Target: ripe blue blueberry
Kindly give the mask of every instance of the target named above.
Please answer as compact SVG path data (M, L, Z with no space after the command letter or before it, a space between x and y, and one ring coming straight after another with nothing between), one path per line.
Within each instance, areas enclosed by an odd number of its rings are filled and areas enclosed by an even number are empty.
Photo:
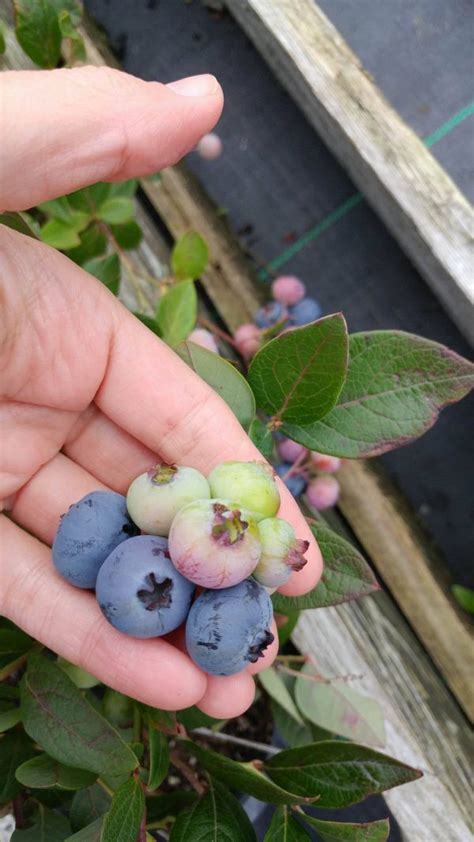
M115 492L103 491L95 491L87 495L71 506L62 517L52 547L52 558L57 571L69 582L79 588L94 588L100 567L113 549L132 536L137 535L139 531L128 515L125 497Z
M235 586L220 590L205 590L196 600L191 607L186 624L186 644L189 655L202 670L213 675L230 675L240 672L251 663L255 663L272 641L274 636L270 631L272 615L272 605L269 597L264 588L252 579L247 579Z
M272 327L279 322L285 319L287 315L287 309L283 304L277 301L272 301L267 304L259 308L255 316L255 323L257 327L263 329Z
M322 310L318 302L311 298L304 298L293 306L289 308L289 317L288 321L291 326L303 326L320 318Z
M167 536L173 519L176 514L182 507L195 500L210 497L209 486L205 477L196 469L189 467L164 464L156 464L145 473L137 477L130 486L127 495L127 505L130 515L135 523L147 534Z
M145 638L157 637L172 631L185 621L195 586L183 577L174 567L170 559L166 539L155 536L142 535L130 539L115 549L106 560L100 569L96 585L96 598L105 617L116 629L134 637Z
M295 474L287 477L283 480L286 486L294 497L300 496L305 490L307 482L303 474ZM285 475L292 467L292 463L283 462L276 466L275 469L277 473L280 477L284 477Z

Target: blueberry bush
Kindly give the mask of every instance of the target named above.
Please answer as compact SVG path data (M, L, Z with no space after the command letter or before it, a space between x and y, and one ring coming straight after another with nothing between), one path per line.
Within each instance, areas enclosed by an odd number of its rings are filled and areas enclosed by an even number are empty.
M321 316L319 304L307 296L301 280L284 278L273 282L272 300L256 314L256 324L242 325L232 337L200 315L196 282L206 268L209 249L198 232L189 231L173 246L169 277L144 279L160 294L155 311L144 293L142 270L133 255L143 237L136 216L136 181L119 184L96 184L23 213L0 215L0 221L57 248L104 283L113 295L119 295L123 275L135 296L134 313L226 401L260 450L311 514L311 527L321 547L325 566L321 581L309 594L293 598L274 593L271 600L279 622L280 652L274 665L258 675L257 718L270 715L285 749L275 749L267 735L268 750L252 736L236 737L233 722L215 721L194 708L176 712L157 710L111 690L76 666L57 657L4 618L0 618L0 811L16 816L13 842L145 842L154 839L251 842L257 838L241 802L245 794L275 807L264 842L318 838L334 842L384 842L390 833L387 819L362 824L319 817L318 810L342 809L422 776L419 771L380 752L385 740L383 716L376 702L353 690L349 676L327 679L288 643L300 611L317 609L368 596L379 588L372 571L358 551L329 527L319 512L336 503L339 460L374 456L415 440L432 426L445 405L461 399L474 384L474 365L435 342L395 330L349 333L342 313ZM25 52L42 68L84 59L84 46L77 28L82 10L77 0L14 0L16 35ZM123 497L111 514L111 534L103 539L115 541L113 522L123 522ZM473 610L472 592L462 589L455 596L467 610ZM225 488L226 476L213 479L219 489ZM160 549L160 537L146 538Z

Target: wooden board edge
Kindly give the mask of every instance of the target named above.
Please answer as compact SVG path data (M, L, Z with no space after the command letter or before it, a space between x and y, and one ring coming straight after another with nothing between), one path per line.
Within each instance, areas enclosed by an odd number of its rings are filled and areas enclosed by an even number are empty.
M327 145L358 186L443 304L465 337L474 344L474 280L472 275L474 215L472 207L429 150L389 104L334 26L313 0L278 0L226 0L226 5Z

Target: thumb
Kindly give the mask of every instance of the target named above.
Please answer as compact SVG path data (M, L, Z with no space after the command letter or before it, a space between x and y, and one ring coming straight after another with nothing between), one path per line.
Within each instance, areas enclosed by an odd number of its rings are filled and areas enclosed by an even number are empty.
M0 208L4 210L21 210L96 182L122 180L155 172L178 161L218 121L223 105L223 95L219 83L212 75L195 76L165 85L157 82L147 82L111 68L86 66L81 68L46 71L7 72L0 75L0 135L2 139L2 153L0 157Z

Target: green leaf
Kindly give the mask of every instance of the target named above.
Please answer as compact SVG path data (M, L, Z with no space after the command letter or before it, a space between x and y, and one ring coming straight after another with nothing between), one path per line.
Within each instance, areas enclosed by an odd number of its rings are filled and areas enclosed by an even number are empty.
M459 605L466 611L471 614L474 614L474 590L469 588L458 585L453 585L451 589L454 597Z
M45 215L54 219L58 219L64 222L68 222L75 213L74 209L70 206L67 195L59 198L55 199L39 204L38 207Z
M116 197L118 196L132 198L135 196L138 187L138 183L137 179L131 179L121 182L114 182L109 185L109 195L112 197Z
M384 819L372 822L359 824L355 823L344 823L322 820L305 814L301 816L311 827L315 829L322 842L386 842L389 836L390 828L388 819Z
M272 710L275 727L289 747L293 747L305 745L313 741L311 729L306 725L301 725L281 707L276 702L272 701Z
M118 295L120 281L121 269L120 261L118 255L115 253L102 258L96 258L83 264L83 268L102 282L114 295Z
M16 628L12 629L0 629L0 655L19 655L28 651L32 646L34 642L32 638L21 630Z
M141 821L145 806L145 800L143 790L139 780L132 778L119 788L113 797L110 809L105 817L102 829L101 842L131 842L136 839L140 828Z
M70 831L70 826L66 817L60 814L46 808L40 804L38 813L33 826L24 830L15 830L10 842L64 842L69 837Z
M111 797L106 793L101 785L96 783L91 786L76 792L72 800L70 811L70 820L73 831L77 831L85 827L100 817L110 809Z
M4 27L2 22L0 22L0 55L4 54L6 50L6 43L4 33Z
M317 808L342 808L363 800L370 795L380 793L395 786L415 780L423 775L420 771L406 765L399 761L360 745L337 741L324 741L297 748L293 748L283 751L264 762L263 769L276 784L289 787L299 796L319 796Z
M77 264L81 265L88 260L99 256L105 252L107 245L107 240L97 224L93 223L80 234L80 245L75 248L66 251L67 256Z
M256 842L256 836L249 819L243 808L234 796L218 781L209 779L209 791L202 797L188 810L179 814L170 834L170 842L216 842Z
M273 667L269 667L258 674L258 678L263 687L270 696L291 716L301 725L304 725L303 720L289 691L281 678Z
M226 360L218 355L188 341L182 343L175 348L176 353L206 382L211 386L228 405L235 415L244 429L248 429L255 414L255 400L252 392L246 380L234 366Z
M183 724L187 731L191 731L197 728L206 727L213 729L217 729L225 724L226 720L219 720L204 713L194 705L184 710L178 711L176 715L179 723Z
M288 423L308 425L325 416L335 405L345 380L347 366L348 340L346 323L342 314L335 314L303 327L291 329L264 345L253 358L248 374L249 383L254 393L258 407L268 413Z
M274 444L272 433L267 424L263 423L257 416L252 421L249 428L249 436L251 440L267 460L271 460L273 454Z
M197 793L185 791L178 791L167 793L157 796L150 796L146 798L147 820L155 822L161 821L169 817L174 817L184 810L192 806L198 799Z
M134 713L134 708L132 700L127 696L117 691L107 688L102 700L102 711L105 717L116 726L125 727L132 724Z
M296 597L288 597L278 593L273 594L272 598L274 610L284 612L293 610L325 607L360 598L380 589L370 567L357 550L343 538L324 525L318 523L311 526L312 531L318 542L324 561L323 577L313 590L302 596Z
M135 212L135 205L133 199L125 196L113 196L106 199L97 209L97 217L104 222L111 224L121 224L129 222L133 219Z
M76 211L67 222L59 219L51 219L40 228L40 236L42 241L48 245L58 249L65 250L73 248L80 245L80 232L86 228L89 223L89 218L87 214L80 211Z
M26 732L52 756L64 764L102 774L125 774L138 766L135 755L112 727L83 697L78 689L57 664L41 655L34 654L29 658L27 671L21 681L21 704L23 721Z
M149 739L149 764L148 789L152 791L158 788L168 774L170 760L169 743L166 735L151 726L148 731Z
M65 659L60 657L57 662L60 667L79 689L88 689L96 686L101 683L97 678L79 667L69 662Z
M32 61L43 68L53 68L57 66L60 58L61 36L57 13L52 3L47 0L13 0L15 16L15 30L17 39L20 45Z
M279 646L282 647L290 638L297 624L300 615L300 611L292 611L285 614L279 614L280 619L277 623L277 627L279 642ZM287 621L283 622L280 622L285 616Z
M82 37L76 28L70 12L64 9L58 14L58 22L62 38L67 39L67 57L69 64L78 61L85 62L87 57L84 41Z
M88 187L77 190L72 193L68 194L67 198L72 207L96 216L98 207L102 205L111 195L112 185L106 182L99 182Z
M24 787L41 789L48 788L55 788L67 790L77 790L91 785L97 777L95 773L84 770L63 765L45 753L42 753L19 766L16 771L16 778Z
M4 710L0 710L0 732L5 732L16 725L21 721L21 712L19 707L15 706L11 706Z
M200 763L213 777L217 778L230 787L249 794L260 800L275 804L284 804L301 803L310 799L305 796L299 797L299 795L287 790L285 782L280 785L275 784L268 776L254 766L252 762L245 763L234 761L227 757L208 750L190 741L183 742L189 752L197 757Z
M330 683L312 680L304 676L316 676L316 670L309 664L304 666L300 673L301 677L296 680L295 689L295 699L304 716L319 727L354 741L358 741L377 747L383 747L385 743L385 732L383 714L377 701L357 693L342 680L332 679Z
M26 212L8 212L0 213L0 223L8 227L34 239L39 239L40 235L40 227L35 218Z
M263 842L309 842L310 836L306 831L290 814L286 806L282 806L277 809L274 814L270 826L265 835Z
M305 427L286 424L282 432L311 449L342 457L357 458L377 455L409 443L424 433L434 425L442 408L447 404L458 401L468 393L474 384L474 365L440 344L400 331L376 331L355 334L350 337L350 360L346 382L336 406L324 419Z
M137 318L156 335L161 338L161 332L158 324L155 318L149 316L149 315L137 312L132 313Z
M178 734L177 717L176 712L163 710L142 704L141 706L147 718L154 724L155 728L169 735L174 735Z
M136 249L140 243L143 235L142 229L135 220L130 221L130 222L119 225L112 225L111 227L113 235L119 244L123 249L130 250Z
M0 700L6 700L10 702L19 699L19 688L16 686L4 684L0 683Z
M83 9L81 0L51 0L57 11L59 13L66 11L70 14L71 20L76 27L81 22L83 14Z
M10 675L18 670L23 664L26 658L26 653L18 656L0 656L0 682L6 678Z
M102 830L104 819L102 815L90 824L80 830L72 835L67 837L66 842L101 842L102 836Z
M21 789L21 787L15 777L15 772L18 766L30 757L35 754L33 743L22 730L14 730L0 737L0 805L4 804L16 796Z
M198 279L204 271L207 265L209 256L207 243L201 235L194 231L188 231L174 245L171 255L171 265L172 271L178 280Z
M187 281L171 287L160 299L156 314L156 319L163 338L172 348L186 338L195 326L197 314L197 298L194 281Z

